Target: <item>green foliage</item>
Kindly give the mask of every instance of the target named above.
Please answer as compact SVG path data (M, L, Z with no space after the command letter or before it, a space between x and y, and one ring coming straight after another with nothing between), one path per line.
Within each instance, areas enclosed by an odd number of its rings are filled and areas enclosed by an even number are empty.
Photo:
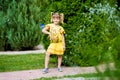
M48 8L50 11L49 10L47 16L47 20L45 22L49 23L48 19L50 19L50 13L51 11L56 12L60 12L64 13L65 17L65 23L63 26L66 32L65 36L66 40L66 49L65 53L63 57L63 64L72 66L77 65L81 66L96 65L107 60L108 61L112 61L113 59L113 54L114 56L117 54L115 48L113 48L114 39L115 39L118 34L119 36L120 23L120 19L117 12L116 8L117 6L115 3L115 1L103 1L95 0L97 1L88 0L84 1L76 0L66 0L68 1L63 0L58 2L56 1L52 2L50 6ZM44 45L47 46L48 44L49 43L45 42ZM46 39L47 38L43 38L44 42Z
M5 34L6 28L5 27L6 23L5 25L6 21L6 20L4 16L4 14L1 10L0 15L0 22L1 20L0 24L0 28L1 26L0 31L0 36L1 34L0 39L0 50L4 50L6 38L5 39Z
M45 58L44 60L45 54L34 54L30 53L32 54L17 55L0 55L0 65L1 63L0 68L0 72L16 71L21 70L27 70L36 69L40 69L44 68L44 62ZM51 58L50 61L51 65L50 63L49 67L56 67L57 63L56 65L56 60L53 58Z
M1 28L2 32L3 30L4 35L2 34L1 33L1 37L4 36L6 36L0 40L3 40L0 42L1 44L3 43L6 45L3 45L1 49L4 50L24 50L33 49L33 47L39 44L41 39L41 29L39 28L40 16L39 18L40 14L40 9L39 9L40 7L39 0L33 0L35 1L27 0L23 0L19 1L13 0L11 2L10 0L8 4L6 4L6 10L2 10L3 14L3 15L5 18L5 21L4 18L2 18L0 19L3 19L4 23L4 25L2 21L1 23L0 21L1 25L0 27L4 27L4 29ZM6 1L7 0L3 1L3 5L5 1L6 2L8 1ZM2 14L1 15L2 17Z
M72 53L67 53L66 51L66 56L70 54L71 54L72 58L68 60L68 58L66 58L66 62L67 60L71 62L71 61L74 63L70 65L77 63L77 65L83 65L81 66L90 65L95 65L99 63L104 60L106 60L105 56L111 55L111 53L114 54L114 52L114 51L112 47L112 42L113 40L119 32L119 26L116 25L120 25L115 23L115 19L116 20L113 15L117 15L115 13L109 12L110 11L116 12L115 11L111 9L116 9L114 8L107 8L111 6L108 3L106 8L106 6L103 6L107 4L105 2L103 5L100 3L97 4L93 6L94 12L95 13L91 13L90 8L87 6L85 6L87 12L83 12L82 14L77 14L77 17L75 18L70 19L69 21L75 23L71 26L76 26L74 30L76 30L71 34L73 35L72 38L68 38L69 40L67 41L69 42L68 44L71 44L69 50ZM111 58L109 57L106 59L109 60L109 62ZM76 55L76 56L74 59L73 56ZM109 19L111 20L113 21L109 21ZM77 20L75 21L73 22L73 20ZM108 11L107 13L104 12ZM74 28L70 29L73 30L73 29ZM112 50L110 50L111 47ZM69 41L71 40L71 42L70 42ZM76 62L79 61L78 63ZM78 17L79 15L79 19ZM71 35L70 33L69 35ZM101 10L102 9L104 10ZM109 10L106 10L107 9Z
M119 35L115 38L114 42L113 47L116 51L117 55L116 53L114 57L115 63L116 68L120 70L120 62L119 64L120 58L119 59L120 55L120 35Z
M50 43L50 41L48 35L44 34L43 36L43 40L42 41L45 49L47 49Z

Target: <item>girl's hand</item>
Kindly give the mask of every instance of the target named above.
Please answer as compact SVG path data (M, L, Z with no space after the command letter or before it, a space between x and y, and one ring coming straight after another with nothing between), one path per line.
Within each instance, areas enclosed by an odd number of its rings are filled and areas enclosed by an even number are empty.
M50 40L54 40L54 37L49 34Z
M65 45L63 45L63 49L65 52L66 48Z

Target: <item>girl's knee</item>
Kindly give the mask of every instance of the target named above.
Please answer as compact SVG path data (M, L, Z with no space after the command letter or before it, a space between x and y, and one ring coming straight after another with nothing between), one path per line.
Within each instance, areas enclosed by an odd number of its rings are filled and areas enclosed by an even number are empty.
M46 52L46 56L50 56L50 53L48 52Z

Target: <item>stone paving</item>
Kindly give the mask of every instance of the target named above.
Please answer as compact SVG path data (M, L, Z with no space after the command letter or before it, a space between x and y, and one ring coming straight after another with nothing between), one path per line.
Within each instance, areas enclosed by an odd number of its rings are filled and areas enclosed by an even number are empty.
M63 67L63 72L58 72L57 68L50 68L48 73L47 74L43 74L42 71L44 69L29 70L20 71L6 72L0 72L0 80L31 80L40 78L45 77L60 77L73 75L80 74L95 73L97 73L96 69L94 68L96 67ZM67 78L63 79L65 78L61 79L62 80L100 80L95 78L88 79L80 77L81 78ZM101 72L104 72L105 70L105 65L99 65L98 67ZM111 67L109 68L114 69L113 64L112 62L110 65Z
M52 68L48 70L50 71L46 74L43 74L42 71L42 69L32 70L16 71L12 72L1 72L0 75L0 80L29 80L45 77L58 77L67 76L79 74L90 73L95 73L96 71L94 67L63 67L63 72L59 72L58 73L57 68Z
M7 72L0 72L0 80L31 80L44 77L61 77L66 76L79 74L90 73L96 73L96 71L95 67L63 67L63 72L59 72L58 73L57 68L53 68L49 69L49 73L45 74L42 73L42 69L30 70L19 71ZM44 51L43 46L39 45L38 48L40 49L37 49L29 51L12 51L0 52L0 55L11 55L22 54L26 54L35 53L33 54L45 53L45 49ZM81 77L79 78L65 78L61 80L87 80ZM102 65L98 66L99 69L102 73L105 69L105 65ZM110 63L111 67L111 69L114 69L114 64L112 63ZM90 80L92 79L87 79Z

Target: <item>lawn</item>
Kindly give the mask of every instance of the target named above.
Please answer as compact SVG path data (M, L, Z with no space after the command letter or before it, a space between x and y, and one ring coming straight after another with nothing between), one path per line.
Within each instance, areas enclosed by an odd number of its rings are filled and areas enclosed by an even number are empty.
M33 53L29 54L17 55L0 55L0 72L14 71L25 70L37 69L41 69L44 68L44 60L45 54L31 54ZM51 58L50 61L49 67L56 67L57 63L56 62L56 58Z
M23 70L39 69L45 68L44 67L44 60L45 54L32 54L31 52L31 54L15 55L0 55L0 72L16 71ZM71 78L83 77L85 78L94 77L109 76L107 77L112 76L119 77L120 71L116 70L118 71L114 71L110 72L108 71L102 74L100 73L85 74L81 74L70 76L58 77L46 78L44 77L45 78L35 79L36 80L52 80L56 79ZM49 68L50 67L56 67L57 65L57 57L53 56L52 56L50 60Z
M81 77L84 78L85 80L120 80L119 74L120 75L120 71L116 70L115 71L110 71L111 72L107 71L103 73L88 73L88 74L77 74L77 75L63 76L63 77L52 77L52 78L46 78L46 77L43 77L38 79L34 79L34 80L66 80L64 78L77 78L77 79L71 79L71 80L81 80L81 79L79 79ZM68 80L68 79L67 80ZM82 79L83 80L83 79Z

